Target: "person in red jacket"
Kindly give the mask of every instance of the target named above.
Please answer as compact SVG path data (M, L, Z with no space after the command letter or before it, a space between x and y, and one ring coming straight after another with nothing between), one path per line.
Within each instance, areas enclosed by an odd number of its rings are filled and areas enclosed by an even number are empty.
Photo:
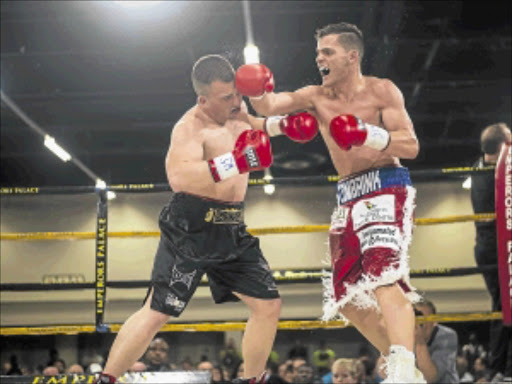
M419 151L419 144L401 92L391 80L362 75L361 62L364 52L363 34L355 25L344 23L326 25L317 31L316 61L323 84L307 86L292 92L273 93L274 77L270 69L261 64L244 65L237 70L236 85L241 94L248 96L255 111L264 116L286 114L298 111L306 111L316 117L319 128L340 178L337 188L337 205L332 215L329 239L331 255L332 273L325 281L324 319L329 319L339 314L350 321L361 333L387 357L388 377L389 382L424 382L422 375L415 369L414 342L414 314L411 302L419 299L409 283L408 247L411 240L415 192L407 169L401 166L400 159L414 159Z
M113 383L141 357L155 335L171 316L178 317L184 310L200 282L203 275L207 275L212 295L216 303L241 300L249 307L250 315L242 343L242 353L246 369L240 383L264 383L268 377L264 371L275 337L280 311L281 300L271 271L261 251L258 240L247 232L243 219L244 201L248 184L249 172L271 167L273 159L268 130L272 127L272 135L285 133L293 140L303 142L313 138L318 130L315 118L308 114L267 120L249 115L241 96L234 86L235 71L226 59L218 55L208 55L199 59L192 69L192 83L197 96L197 104L187 111L173 128L165 164L168 180L173 192L170 201L162 210L159 217L161 236L154 263L151 281L144 305L125 322L115 339L103 372L97 379L97 383Z

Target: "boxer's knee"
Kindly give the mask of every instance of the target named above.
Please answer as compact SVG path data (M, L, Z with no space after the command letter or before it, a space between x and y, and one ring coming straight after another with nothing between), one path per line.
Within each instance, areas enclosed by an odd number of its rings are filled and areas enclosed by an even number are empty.
M270 319L279 319L281 308L281 298L271 299L262 299L252 298L245 296L242 299L248 306L251 312L251 315Z
M375 291L376 296L381 310L391 310L397 312L403 313L405 312L409 313L413 313L413 307L410 301L406 297L404 292L397 282L392 284L378 287Z

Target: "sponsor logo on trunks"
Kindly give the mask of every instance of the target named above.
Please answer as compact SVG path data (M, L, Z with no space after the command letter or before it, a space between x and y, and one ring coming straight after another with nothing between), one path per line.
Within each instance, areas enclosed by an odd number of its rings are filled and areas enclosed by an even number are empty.
M185 302L184 302L180 300L174 295L172 293L168 293L165 300L165 304L174 308L178 311L181 312L185 307Z
M339 206L334 209L334 210L331 216L331 229L341 228L345 228L347 224L348 214L349 210L347 207Z
M189 273L183 273L179 271L176 267L177 266L173 266L171 279L169 285L170 288L173 285L181 282L187 286L187 289L190 289L192 283L195 276L197 272L197 270L195 270Z
M396 217L395 212L395 196L388 194L386 195L382 195L360 201L354 204L352 211L352 217L354 230L357 230L361 227L369 223L388 222L394 222Z
M382 183L379 174L379 170L375 170L339 183L338 184L338 204L343 204L349 201L378 190L382 188Z
M257 156L255 152L254 148L250 147L245 150L246 158L246 159L248 163L251 168L258 167L259 167L260 164Z
M397 251L401 248L402 242L402 237L399 228L395 226L383 225L375 225L362 230L356 234L360 241L361 251L364 252L369 249L379 247L389 248Z

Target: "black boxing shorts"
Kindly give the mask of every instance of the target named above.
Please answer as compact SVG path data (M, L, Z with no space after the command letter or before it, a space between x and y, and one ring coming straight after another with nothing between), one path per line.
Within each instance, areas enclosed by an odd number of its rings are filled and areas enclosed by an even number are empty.
M259 240L247 232L243 217L244 208L242 203L233 203L214 200L180 192L173 194L169 202L162 210L159 217L159 224L161 235L153 267L151 282L146 300L153 287L151 308L159 312L178 317L184 310L200 282L202 277L206 273L212 295L216 303L240 300L233 292L260 299L274 299L280 297L271 271L260 249Z

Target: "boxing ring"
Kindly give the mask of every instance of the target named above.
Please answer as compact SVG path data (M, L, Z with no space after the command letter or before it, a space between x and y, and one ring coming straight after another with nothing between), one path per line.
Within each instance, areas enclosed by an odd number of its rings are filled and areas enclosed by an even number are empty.
M168 192L171 188L166 184L124 184L107 186L104 190L93 187L25 187L2 188L0 192L3 200L13 196L21 196L25 199L35 195L68 194L96 194L96 232L1 232L1 242L17 242L78 241L95 239L94 258L94 281L69 281L34 283L0 283L1 292L93 291L91 298L95 307L95 322L91 324L70 324L35 326L0 326L0 336L25 335L70 335L82 333L116 333L122 324L105 322L106 302L109 289L120 289L147 288L148 280L110 280L107 275L109 255L109 239L128 239L159 238L159 231L108 231L109 218L107 192L132 193ZM415 218L415 226L449 225L453 223L486 221L496 219L498 226L499 264L480 267L467 266L446 268L439 267L411 270L411 278L459 277L484 273L499 268L502 292L509 292L510 282L512 241L509 229L512 221L512 158L511 148L509 144L503 152L497 167L473 168L448 168L436 170L411 171L412 182L459 179L481 172L496 172L496 213L457 215L433 218ZM433 321L446 323L455 322L503 320L504 324L511 324L510 295L502 294L504 312L481 312L441 313L416 318L419 323ZM239 331L245 328L245 321L219 322L169 323L162 328L162 332L212 332ZM295 284L321 284L322 269L285 270L276 269L273 273L278 285ZM292 234L328 232L329 224L319 225L272 226L248 229L254 236L288 235ZM304 178L249 179L250 188L271 183L277 185L326 185L338 182L338 176L320 176ZM347 327L345 323L340 321L300 320L284 320L279 322L278 329L283 330L336 329ZM205 377L162 376L149 374L141 375L137 374L124 382L184 382L205 382ZM93 375L69 375L60 378L58 382L91 382ZM49 382L48 377L36 376L31 382ZM204 276L200 286L206 286L208 282Z

